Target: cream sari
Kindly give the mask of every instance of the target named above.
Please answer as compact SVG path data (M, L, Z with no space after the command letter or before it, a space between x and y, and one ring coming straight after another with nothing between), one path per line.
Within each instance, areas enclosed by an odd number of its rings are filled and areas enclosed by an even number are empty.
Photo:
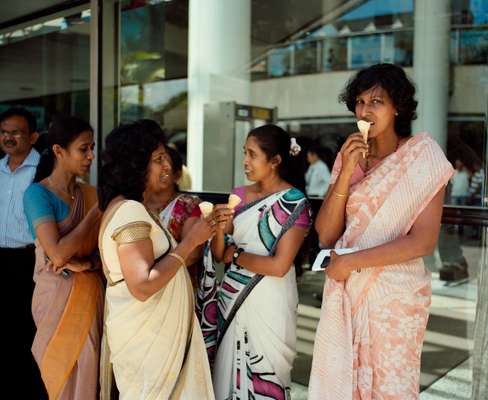
M309 400L415 400L419 395L420 357L425 328L427 324L431 293L431 277L420 257L400 264L367 268L352 273L345 283L330 279L326 280L321 316L316 335L309 389ZM418 134L410 139L375 168L352 185L346 208L346 228L343 235L336 244L336 248L354 247L365 249L381 245L407 234L419 215L452 176L453 169L436 142L426 134ZM332 174L331 184L335 181L340 171L340 155Z
M102 354L101 377L101 400L110 400L112 386L111 377L111 363L116 383L120 393L120 400L193 399L214 399L209 367L202 335L194 311L193 293L187 269L181 268L167 285L144 302L139 301L132 296L124 280L119 261L117 250L119 244L150 238L152 240L155 260L167 254L175 244L172 238L147 211L142 204L128 199L117 204L104 215L99 237L99 245L105 272L107 278L105 328Z

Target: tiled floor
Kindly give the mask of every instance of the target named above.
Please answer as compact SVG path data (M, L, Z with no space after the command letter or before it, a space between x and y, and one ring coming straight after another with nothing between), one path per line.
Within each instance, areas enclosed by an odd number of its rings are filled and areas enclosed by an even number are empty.
M437 381L426 390L420 394L420 400L470 400L471 390L471 359L468 359L457 367L453 369L446 375ZM292 385L292 400L307 400L307 387L294 382Z
M471 358L470 358L455 368L448 372L445 376L438 380L420 395L420 400L470 400L471 392L472 371L471 366Z

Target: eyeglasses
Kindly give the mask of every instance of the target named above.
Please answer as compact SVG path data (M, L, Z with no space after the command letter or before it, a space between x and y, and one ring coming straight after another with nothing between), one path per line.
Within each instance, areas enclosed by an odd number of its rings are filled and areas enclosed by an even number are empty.
M10 131L0 130L0 136L8 136L6 135L16 138L14 139L19 139L23 137L24 136L24 132L20 130L16 130Z

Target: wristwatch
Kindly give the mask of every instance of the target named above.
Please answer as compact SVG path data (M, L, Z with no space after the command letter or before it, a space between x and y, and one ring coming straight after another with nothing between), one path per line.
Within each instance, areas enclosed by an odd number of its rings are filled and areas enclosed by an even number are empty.
M233 257L232 258L233 264L239 266L237 263L237 259L244 250L245 249L241 248L237 247L233 253Z

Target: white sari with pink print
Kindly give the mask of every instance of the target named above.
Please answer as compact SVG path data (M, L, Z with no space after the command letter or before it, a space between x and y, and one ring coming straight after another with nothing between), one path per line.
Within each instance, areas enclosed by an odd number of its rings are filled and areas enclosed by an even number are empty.
M338 282L331 279L326 280L320 321L316 335L309 389L309 400L411 400L419 398L420 357L424 333L426 328L431 295L431 276L425 267L422 258L418 258L404 263L380 267L364 268L358 272L353 272L346 282ZM353 180L346 208L346 228L343 235L336 244L336 248L354 247L365 249L384 244L407 234L418 216L452 176L453 169L439 146L429 135L423 133L415 135L373 169ZM334 183L341 169L340 154L335 163L330 184Z

